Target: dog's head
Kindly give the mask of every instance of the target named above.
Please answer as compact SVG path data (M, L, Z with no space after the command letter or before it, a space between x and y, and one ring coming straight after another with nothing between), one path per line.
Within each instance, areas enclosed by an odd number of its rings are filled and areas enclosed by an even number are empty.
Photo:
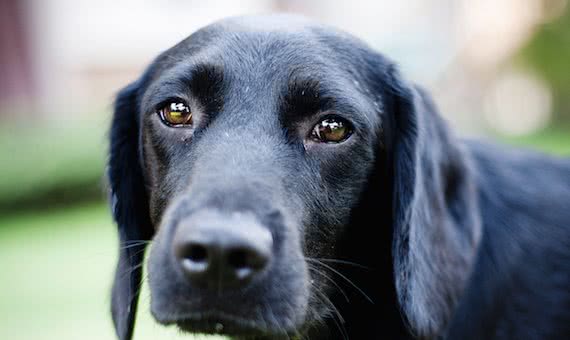
M478 238L473 192L462 152L455 145L427 98L402 80L392 63L350 35L289 16L234 18L206 27L159 56L138 80L121 91L117 98L112 126L109 171L114 214L120 233L120 257L113 289L112 313L120 339L131 338L145 246L152 240L148 266L152 313L159 322L195 332L276 337L299 333L331 315L334 282L314 268L319 264L336 267L325 259L353 259L352 253L364 254L368 266L375 267L377 258L394 258L390 268L374 268L387 271L395 282L400 308L415 333L432 335L445 325L467 277ZM377 235L388 235L385 240L369 240Z

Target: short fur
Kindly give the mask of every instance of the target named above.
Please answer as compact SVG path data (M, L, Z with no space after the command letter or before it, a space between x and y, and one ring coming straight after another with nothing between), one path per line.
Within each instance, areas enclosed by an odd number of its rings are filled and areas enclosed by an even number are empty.
M120 256L113 288L112 313L119 339L127 340L132 337L145 246L153 240L148 265L152 313L159 322L194 332L220 332L238 337L277 339L297 334L310 339L436 339L556 339L570 336L570 161L528 151L521 151L457 138L446 125L426 93L404 80L393 63L348 34L292 16L230 18L206 27L159 56L139 79L118 93L112 126L109 168L113 212L119 228ZM207 209L225 213L250 213L272 233L275 244L271 265L262 276L241 290L215 294L195 286L179 273L172 255L172 240L178 224ZM354 127L354 134L342 144L320 144L306 139L317 119L331 112L346 118ZM170 128L161 123L156 111L163 102L174 97L186 99L194 107L194 126L190 129Z

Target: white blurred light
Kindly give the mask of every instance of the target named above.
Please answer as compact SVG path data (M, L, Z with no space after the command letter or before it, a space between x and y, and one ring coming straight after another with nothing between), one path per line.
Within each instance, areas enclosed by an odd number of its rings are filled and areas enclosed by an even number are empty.
M461 16L458 29L458 39L464 43L464 52L472 64L484 68L490 65L497 64L508 58L532 35L534 25L540 22L542 12L541 8L542 0L483 0L473 1L463 0L461 4Z
M547 126L551 119L552 97L551 92L546 83L539 78L527 72L519 71L508 71L500 76L489 89L485 97L484 107L485 119L491 127L501 133L511 135L523 135L535 132Z

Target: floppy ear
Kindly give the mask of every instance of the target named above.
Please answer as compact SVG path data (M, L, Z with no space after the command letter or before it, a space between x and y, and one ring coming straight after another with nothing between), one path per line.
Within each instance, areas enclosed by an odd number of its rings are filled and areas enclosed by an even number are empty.
M118 338L122 340L131 340L134 325L142 272L142 266L146 241L152 237L152 227L149 216L147 195L142 170L139 145L138 90L138 83L133 83L124 89L118 94L115 104L110 136L110 155L108 167L108 174L110 182L113 214L118 227L120 243L119 258L112 290L112 316Z
M460 143L450 132L428 96L420 89L406 84L395 69L391 66L386 85L391 92L390 109L394 116L394 201L394 229L393 250L394 272L399 303L413 332L422 337L431 337L442 332L447 324L468 279L475 259L481 234L481 225L476 193L469 156Z

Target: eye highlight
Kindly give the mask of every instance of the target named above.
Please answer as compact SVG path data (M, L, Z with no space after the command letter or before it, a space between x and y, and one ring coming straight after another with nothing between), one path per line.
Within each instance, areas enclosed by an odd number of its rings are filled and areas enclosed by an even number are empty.
M184 127L191 126L193 122L192 117L192 113L188 105L181 101L171 101L158 110L157 112L163 123L169 126L174 127Z
M310 136L312 140L317 142L324 143L339 143L344 141L349 138L353 130L351 124L346 120L339 117L331 116L323 119L317 124L313 128Z

